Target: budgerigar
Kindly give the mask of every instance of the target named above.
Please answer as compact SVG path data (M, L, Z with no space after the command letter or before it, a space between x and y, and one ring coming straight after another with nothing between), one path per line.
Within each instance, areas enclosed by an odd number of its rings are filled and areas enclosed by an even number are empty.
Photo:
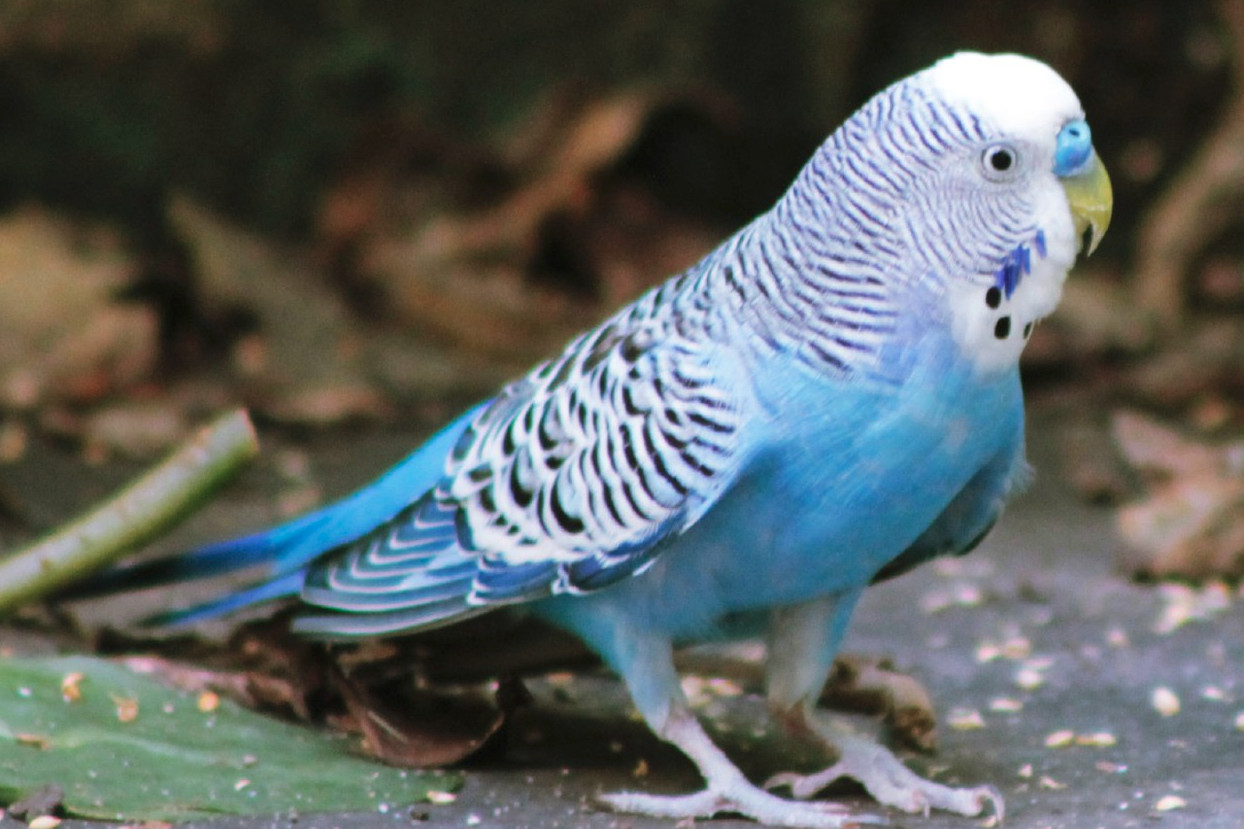
M679 818L737 812L773 826L838 827L858 819L834 803L784 799L749 781L711 740L690 710L671 659L676 645L755 632L768 635L767 692L772 713L790 732L822 741L837 761L820 775L774 777L804 799L842 774L858 778L879 801L911 812L940 808L972 816L1001 803L990 788L955 789L924 781L871 741L836 733L815 706L853 609L865 588L938 555L966 553L982 539L1028 473L1018 360L1035 324L1055 308L1068 270L1084 244L1090 253L1109 223L1112 191L1075 93L1051 68L1023 56L962 52L881 91L828 138L776 204L691 268L646 294L485 403L465 413L371 486L289 524L163 561L112 573L112 584L175 579L263 564L268 575L256 586L180 616L185 620L270 598L298 595L308 607L295 629L319 637L368 637L419 631L514 605L578 636L623 678L639 711L654 732L680 749L703 774L705 790L684 797L622 792L602 798L618 810Z

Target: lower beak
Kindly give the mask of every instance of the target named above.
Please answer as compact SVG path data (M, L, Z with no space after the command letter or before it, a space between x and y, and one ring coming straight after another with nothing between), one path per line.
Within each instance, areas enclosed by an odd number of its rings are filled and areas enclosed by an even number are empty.
M1094 252L1108 228L1111 218L1113 205L1112 186L1105 167L1094 151L1085 171L1061 179L1073 218L1077 236L1083 243L1082 249L1088 256Z

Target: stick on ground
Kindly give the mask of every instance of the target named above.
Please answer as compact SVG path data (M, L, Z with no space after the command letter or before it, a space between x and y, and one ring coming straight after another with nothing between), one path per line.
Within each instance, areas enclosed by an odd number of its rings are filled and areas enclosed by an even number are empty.
M0 560L0 616L48 596L80 580L168 530L208 498L211 493L258 453L258 439L245 411L237 410L216 420L187 441L169 457L101 505L40 540Z

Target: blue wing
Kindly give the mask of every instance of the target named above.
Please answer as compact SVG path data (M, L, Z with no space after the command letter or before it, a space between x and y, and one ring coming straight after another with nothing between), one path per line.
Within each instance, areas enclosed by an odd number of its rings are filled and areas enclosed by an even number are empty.
M659 292L571 344L563 355L510 386L462 432L441 482L394 518L343 549L311 563L301 597L329 613L305 615L295 623L298 630L324 636L376 635L444 624L505 604L542 598L552 594L596 591L645 569L673 537L695 523L733 481L743 457L737 444L742 409L733 394L735 370L720 346L709 348L679 333L696 329L660 302Z

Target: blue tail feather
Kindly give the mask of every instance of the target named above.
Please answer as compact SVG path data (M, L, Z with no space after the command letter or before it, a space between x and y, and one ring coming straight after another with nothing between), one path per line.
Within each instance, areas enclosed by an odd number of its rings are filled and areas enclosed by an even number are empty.
M178 627L218 617L255 604L298 595L301 589L303 576L302 572L295 572L248 588L234 591L212 600L187 608L161 612L144 618L140 623L145 626L158 627Z
M273 557L272 531L261 532L207 545L182 554L112 568L94 576L90 581L73 586L59 596L64 599L83 599L227 574L266 563Z
M148 621L159 625L182 624L224 614L253 603L300 592L306 566L321 555L349 544L389 520L438 484L444 473L446 458L484 403L467 411L369 486L311 513L272 528L198 548L179 555L107 570L63 595L67 598L87 598L216 576L255 567L265 566L267 582L187 610L160 614Z

